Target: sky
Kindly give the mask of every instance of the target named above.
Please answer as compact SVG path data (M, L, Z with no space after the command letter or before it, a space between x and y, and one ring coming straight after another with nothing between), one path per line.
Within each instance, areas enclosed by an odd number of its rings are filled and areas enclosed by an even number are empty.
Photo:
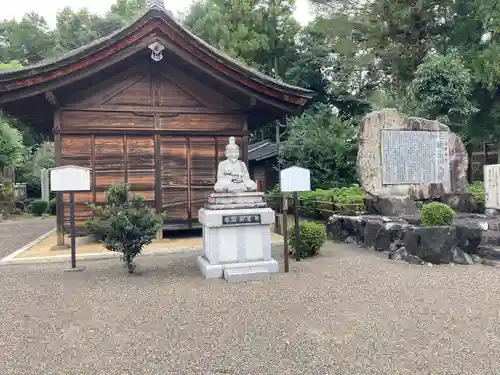
M63 8L68 6L76 10L84 7L88 8L91 12L104 14L116 0L44 0L23 0L19 2L11 0L0 0L0 19L20 19L25 12L34 11L43 16L47 21L51 27L55 27L56 16L57 12ZM297 7L295 13L295 17L301 24L305 24L312 19L307 2L307 0L297 0ZM192 2L192 0L164 0L166 8L175 13L186 11Z

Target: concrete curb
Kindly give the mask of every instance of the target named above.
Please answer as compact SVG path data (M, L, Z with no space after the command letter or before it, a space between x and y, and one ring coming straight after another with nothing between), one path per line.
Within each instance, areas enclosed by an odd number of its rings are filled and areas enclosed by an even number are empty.
M51 256L23 258L14 259L15 256L30 248L23 248L18 250L14 253L0 260L0 266L20 264L19 265L54 263L60 263L69 262L72 257L69 255L63 254ZM183 253L198 252L202 250L202 246L192 246L194 247L154 249L143 253L140 256L159 255L179 254ZM81 254L76 257L77 261L96 260L119 258L121 254L119 253L108 251L110 252L95 253ZM274 241L271 245L281 245L284 241ZM46 234L47 237L50 234ZM39 241L43 239L42 237ZM34 242L31 246L35 244Z
M53 229L42 235L37 238L28 244L21 248L8 255L0 260L0 263L7 262L11 260L20 254L26 251L46 238L56 231L56 228L53 228Z

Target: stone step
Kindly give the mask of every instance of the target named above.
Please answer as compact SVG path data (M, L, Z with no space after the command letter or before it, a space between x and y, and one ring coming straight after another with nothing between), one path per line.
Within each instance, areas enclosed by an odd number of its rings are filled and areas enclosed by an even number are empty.
M269 270L263 267L238 267L234 268L224 269L224 279L229 283L236 283L240 282L270 280L270 274Z

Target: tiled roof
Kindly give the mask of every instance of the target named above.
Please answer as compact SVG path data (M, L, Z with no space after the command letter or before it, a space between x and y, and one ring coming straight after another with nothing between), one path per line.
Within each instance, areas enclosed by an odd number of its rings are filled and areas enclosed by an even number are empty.
M248 150L248 161L257 161L264 160L269 158L276 157L278 154L277 144L269 140L265 140L249 145Z
M245 63L226 54L207 42L195 35L178 21L166 10L162 6L162 0L148 0L148 8L138 16L136 20L127 26L116 31L111 34L95 40L89 43L58 56L45 59L37 63L23 67L0 72L0 81L14 78L21 74L30 76L37 73L41 70L50 70L55 69L60 65L64 65L66 60L74 60L85 56L86 51L98 50L105 44L107 44L115 38L120 39L120 34L125 33L128 28L133 29L135 24L148 17L157 17L159 12L162 16L162 18L171 20L180 30L196 41L200 45L205 48L221 62L226 62L246 72L249 77L263 84L271 85L283 90L284 89L292 90L295 95L299 95L309 99L313 97L315 93L313 91L300 87L288 84L282 81L269 76L252 68Z

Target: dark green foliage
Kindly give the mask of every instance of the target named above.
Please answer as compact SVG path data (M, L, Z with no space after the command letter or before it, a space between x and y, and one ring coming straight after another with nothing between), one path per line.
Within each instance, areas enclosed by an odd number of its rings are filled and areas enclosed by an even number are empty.
M327 185L331 186L354 182L356 174L355 168L357 147L356 128L353 122L340 120L335 114L331 106L321 104L306 112L301 116L289 122L287 133L287 140L281 145L286 166L297 165L311 170L311 186L315 188Z
M453 130L458 131L477 110L469 100L471 95L472 87L472 77L471 73L465 66L460 56L450 54L445 56L437 55L427 58L417 69L409 88L409 110L416 116L439 120L441 122L452 126Z
M433 202L423 205L420 213L421 220L421 226L444 226L451 225L455 214L452 208L445 204L437 202Z
M326 241L326 234L325 225L311 221L304 220L299 223L300 230L300 234L299 247L301 258L311 257L312 256L317 255L320 249ZM289 243L292 249L296 252L295 245L295 228L291 227L289 231Z
M49 207L49 202L44 200L38 199L31 202L30 207L31 213L32 213L36 216L41 216L46 213Z
M50 215L56 215L56 199L54 198L49 201L49 207L48 211Z
M89 204L93 217L85 222L86 227L100 239L108 250L123 253L123 259L130 273L134 272L135 266L133 263L134 258L140 253L145 245L150 244L155 237L157 232L161 229L163 221L161 217L153 213L152 209L145 204L143 197L137 197L130 199L130 189L128 184L121 184L112 186L105 191L105 203L102 205Z

